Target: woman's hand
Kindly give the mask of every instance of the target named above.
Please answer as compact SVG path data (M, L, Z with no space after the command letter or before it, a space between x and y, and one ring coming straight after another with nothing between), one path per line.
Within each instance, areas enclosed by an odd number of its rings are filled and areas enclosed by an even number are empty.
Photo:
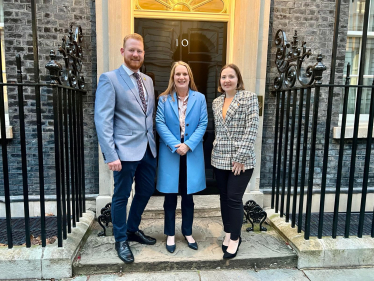
M187 153L190 148L185 144L183 143L181 143L174 146L178 148L176 151L179 155L183 156Z
M236 175L240 175L241 170L242 171L245 172L244 164L243 164L236 162L232 162L233 166L232 171L236 177Z

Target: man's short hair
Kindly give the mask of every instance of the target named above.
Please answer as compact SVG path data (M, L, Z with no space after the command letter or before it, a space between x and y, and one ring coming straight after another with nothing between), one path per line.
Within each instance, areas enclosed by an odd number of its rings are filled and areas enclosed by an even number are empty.
M124 37L123 42L123 48L125 48L126 41L131 38L132 39L134 39L142 42L144 46L144 43L143 38L140 34L134 33L133 34L129 34Z

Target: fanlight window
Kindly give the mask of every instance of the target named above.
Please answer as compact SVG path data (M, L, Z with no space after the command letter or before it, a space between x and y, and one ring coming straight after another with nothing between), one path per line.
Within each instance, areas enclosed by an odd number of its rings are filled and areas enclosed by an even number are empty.
M136 0L135 9L138 10L150 10L167 11L190 12L216 13L223 13L228 14L227 8L227 4L228 0Z

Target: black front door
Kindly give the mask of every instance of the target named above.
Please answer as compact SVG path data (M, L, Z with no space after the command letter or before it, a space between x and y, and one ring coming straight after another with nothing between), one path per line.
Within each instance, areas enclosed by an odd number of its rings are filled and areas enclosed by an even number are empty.
M161 93L166 90L169 81L171 66L173 62L181 60L188 63L192 70L195 82L199 92L203 93L206 97L208 110L208 127L204 139L204 152L206 172L207 189L199 194L218 194L218 192L211 164L211 154L214 137L214 127L212 107L212 102L219 94L217 90L220 69L226 62L226 57L227 23L219 22L189 21L164 20L152 19L141 19L139 18L135 20L135 32L140 34L144 37L145 53L145 59L144 66L142 71L153 78L155 85L155 95L157 96Z

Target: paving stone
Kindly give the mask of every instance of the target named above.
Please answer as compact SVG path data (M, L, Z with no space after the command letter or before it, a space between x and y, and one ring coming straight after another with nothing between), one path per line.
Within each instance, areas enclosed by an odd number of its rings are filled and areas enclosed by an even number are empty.
M98 237L97 233L101 230L97 223L93 228L91 234L78 256L73 271L75 275L85 275L101 273L130 272L141 272L170 270L213 269L219 268L223 269L246 268L269 268L296 267L297 255L285 243L281 237L271 228L266 232L247 232L243 229L248 226L243 226L242 241L237 257L231 260L222 260L223 254L221 248L222 241L224 234L221 219L213 216L213 218L198 218L194 219L193 234L199 246L199 251L189 249L181 233L181 219L176 218L176 251L172 254L168 253L165 247L165 241L166 237L163 233L163 219L143 220L140 228L147 234L157 239L157 243L152 246L143 245L135 242L129 242L135 257L135 263L126 265L119 259L114 248L114 236Z
M78 277L70 278L64 278L60 281L71 281L69 280L78 281L86 281L90 278L87 276L76 276Z
M170 281L199 281L199 273L196 271L185 272L181 272L175 271L177 272L160 272L138 273L126 273L122 274L104 275L94 275L90 276L89 281L145 281L143 280L152 281L163 281L167 280Z
M303 273L303 272L296 269L271 269L269 270L261 270L257 272L253 270L226 270L204 271L200 271L201 281L244 281L242 280L251 281L271 281L275 280L288 281L299 281L308 280Z
M374 268L358 268L356 269L337 269L315 270L304 270L305 275L312 281L329 281L333 280L348 281L358 281L356 280L365 281L370 281L374 280Z

